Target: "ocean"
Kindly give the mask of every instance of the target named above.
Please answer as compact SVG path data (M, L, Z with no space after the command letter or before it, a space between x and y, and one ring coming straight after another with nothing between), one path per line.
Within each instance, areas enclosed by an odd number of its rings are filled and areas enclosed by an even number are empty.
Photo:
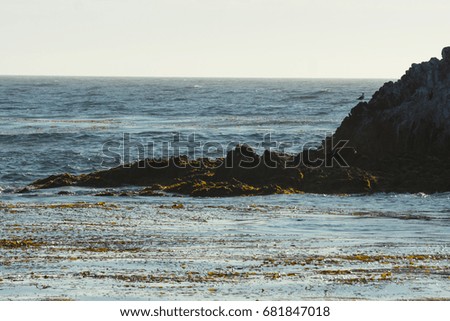
M176 153L188 154L192 157L220 157L238 143L248 143L261 153L269 141L272 148L296 154L305 146L316 146L337 128L363 92L368 98L386 81L378 79L271 79L12 77L2 76L0 82L0 299L115 300L141 300L218 299L222 300L359 299L381 300L416 299L450 299L450 193L432 194L319 195L310 194L212 198L194 198L177 195L138 197L100 197L94 195L105 189L72 187L18 193L22 188L38 179L59 173L81 174L105 169L145 157L159 157Z
M118 165L103 150L105 146L119 146L112 143L124 145L124 133L130 143L130 153L123 154L120 147L110 148L112 152L122 154L121 162L138 158L137 144L143 144L145 157L152 156L147 144L154 143L153 153L157 156L164 152L163 142L172 143L178 133L181 141L187 141L193 134L199 147L197 155L201 156L202 146L208 143L219 144L226 150L228 145L247 142L253 146L264 141L264 137L269 135L276 146L292 152L299 152L306 143L318 145L325 136L333 132L354 105L361 92L372 93L384 82L380 80L299 80L237 79L190 79L111 78L2 77L0 81L0 116L2 120L0 131L2 169L0 179L1 189L16 188L30 183L35 179L62 172L78 174Z

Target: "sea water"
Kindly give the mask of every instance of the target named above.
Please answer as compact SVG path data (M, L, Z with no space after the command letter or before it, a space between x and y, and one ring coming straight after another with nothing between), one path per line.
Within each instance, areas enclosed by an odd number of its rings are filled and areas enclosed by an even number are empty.
M450 193L421 194L328 195L310 194L215 198L195 198L176 195L140 197L99 197L94 195L105 189L70 187L22 193L17 192L35 180L59 173L81 174L104 169L143 157L171 155L177 143L182 143L181 151L201 157L205 146L216 146L208 156L222 156L237 143L248 143L261 153L268 139L274 149L297 153L305 146L316 146L337 128L357 102L356 98L363 92L369 97L385 82L378 79L261 79L0 77L0 270L0 299L168 299L267 299L450 299Z

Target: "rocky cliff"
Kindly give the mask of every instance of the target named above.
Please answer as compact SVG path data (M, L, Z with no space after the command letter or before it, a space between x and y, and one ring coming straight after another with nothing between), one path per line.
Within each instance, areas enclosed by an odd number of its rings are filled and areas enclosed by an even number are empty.
M338 140L349 140L349 144L361 154L368 156L373 160L406 155L417 157L431 156L441 158L448 158L450 154L450 46L442 49L442 60L433 57L430 61L412 65L410 69L397 82L387 82L375 93L370 101L359 103L343 121L341 125L335 132L334 138Z

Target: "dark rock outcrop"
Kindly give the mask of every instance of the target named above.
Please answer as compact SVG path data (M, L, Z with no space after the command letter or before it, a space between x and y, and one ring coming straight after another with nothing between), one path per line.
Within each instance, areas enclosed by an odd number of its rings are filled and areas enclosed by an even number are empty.
M442 50L443 59L432 58L430 61L412 65L410 69L396 82L387 82L376 92L368 103L362 102L352 109L350 114L336 131L334 137L338 140L349 140L351 146L355 148L357 152L376 160L407 155L420 158L431 156L443 159L450 157L450 46Z
M239 145L228 153L226 157L213 160L205 159L189 160L185 157L173 157L166 161L149 159L134 163L129 166L120 166L112 169L75 176L68 174L54 175L34 182L31 188L45 189L65 186L118 187L131 185L147 187L133 195L159 195L163 192L201 196L226 196L249 195L284 194L307 192L324 193L363 193L370 192L376 183L376 178L369 173L357 168L344 168L310 167L293 163L296 156L267 151L261 156L255 153L252 148L247 145ZM118 196L123 195L130 196L134 194L119 192L111 192L99 193L98 196Z

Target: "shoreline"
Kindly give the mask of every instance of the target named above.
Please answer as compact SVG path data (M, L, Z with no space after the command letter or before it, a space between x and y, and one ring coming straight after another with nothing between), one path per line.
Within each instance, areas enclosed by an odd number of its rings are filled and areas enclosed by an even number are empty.
M189 299L204 300L253 299L288 300L293 297L315 300L450 300L450 294L447 290L449 255L443 245L447 223L445 216L415 211L409 216L402 216L389 206L378 212L363 208L366 201L362 200L349 208L345 199L321 200L319 207L313 203L307 205L302 198L289 205L274 203L265 198L241 198L237 204L233 202L218 204L215 199L204 200L200 203L193 198L179 198L163 197L123 203L105 200L70 203L71 199L48 203L0 203L0 218L6 234L0 238L0 262L2 269L0 284L0 300L97 300L101 299L122 300L178 300ZM389 205L404 207L405 200L394 198ZM406 205L413 210L416 201Z

